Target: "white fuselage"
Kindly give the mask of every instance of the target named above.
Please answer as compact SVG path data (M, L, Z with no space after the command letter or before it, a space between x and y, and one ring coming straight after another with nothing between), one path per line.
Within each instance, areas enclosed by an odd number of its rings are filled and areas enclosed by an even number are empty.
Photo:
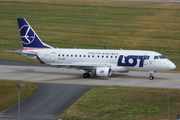
M43 49L41 50L28 50L23 52L25 52L32 51L37 53L37 55L44 63L49 64L73 64L100 64L104 64L108 66L113 70L111 71L126 71L130 70L135 71L165 71L170 70L175 68L175 65L169 60L165 58L159 53L151 51L130 50L109 50L89 49Z

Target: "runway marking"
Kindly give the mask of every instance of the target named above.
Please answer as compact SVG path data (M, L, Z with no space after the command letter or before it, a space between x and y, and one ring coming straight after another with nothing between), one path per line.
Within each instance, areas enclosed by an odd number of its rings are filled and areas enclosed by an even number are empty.
M117 86L115 85L108 85L94 84L90 84L76 83L65 83L57 82L53 82L39 81L27 81L25 82L38 83L44 83L57 84L67 84L80 85L86 85L99 86Z
M18 72L8 72L0 71L0 73L9 73L22 74L31 74L44 75L50 75L63 76L82 76L80 75L76 75L62 74L55 74L41 73L32 73ZM106 78L115 78L128 79L139 79L144 80L148 80L150 79L142 78L138 78L124 77L103 77ZM159 79L155 79L153 80L152 81L158 80L161 81L176 81L180 82L180 80L173 80ZM69 82L69 84L70 84L70 83ZM88 85L88 84L87 83L87 85ZM90 84L89 83L89 85L90 85ZM93 85L94 85L94 84L93 83ZM111 86L111 85L110 84L110 86Z

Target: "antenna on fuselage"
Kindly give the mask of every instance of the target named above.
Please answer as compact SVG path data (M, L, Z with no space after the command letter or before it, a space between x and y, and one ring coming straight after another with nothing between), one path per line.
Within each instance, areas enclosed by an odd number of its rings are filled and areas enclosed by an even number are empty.
M105 45L103 45L105 50L106 49L107 49Z

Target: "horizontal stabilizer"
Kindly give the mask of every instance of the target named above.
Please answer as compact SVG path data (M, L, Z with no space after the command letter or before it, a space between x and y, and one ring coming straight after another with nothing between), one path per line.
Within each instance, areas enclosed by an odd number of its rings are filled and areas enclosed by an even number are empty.
M13 51L9 50L5 50L3 51L16 53L21 55L22 54L33 55L37 55L37 53L32 51L25 52L22 50L17 50Z

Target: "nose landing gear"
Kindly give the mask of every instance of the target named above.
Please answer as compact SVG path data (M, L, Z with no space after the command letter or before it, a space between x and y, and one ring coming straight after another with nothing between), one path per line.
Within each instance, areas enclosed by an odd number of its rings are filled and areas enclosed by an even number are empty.
M154 76L150 76L149 79L152 80L154 79Z
M154 75L155 71L148 71L150 72L150 76L149 79L152 80L154 79L153 73Z

